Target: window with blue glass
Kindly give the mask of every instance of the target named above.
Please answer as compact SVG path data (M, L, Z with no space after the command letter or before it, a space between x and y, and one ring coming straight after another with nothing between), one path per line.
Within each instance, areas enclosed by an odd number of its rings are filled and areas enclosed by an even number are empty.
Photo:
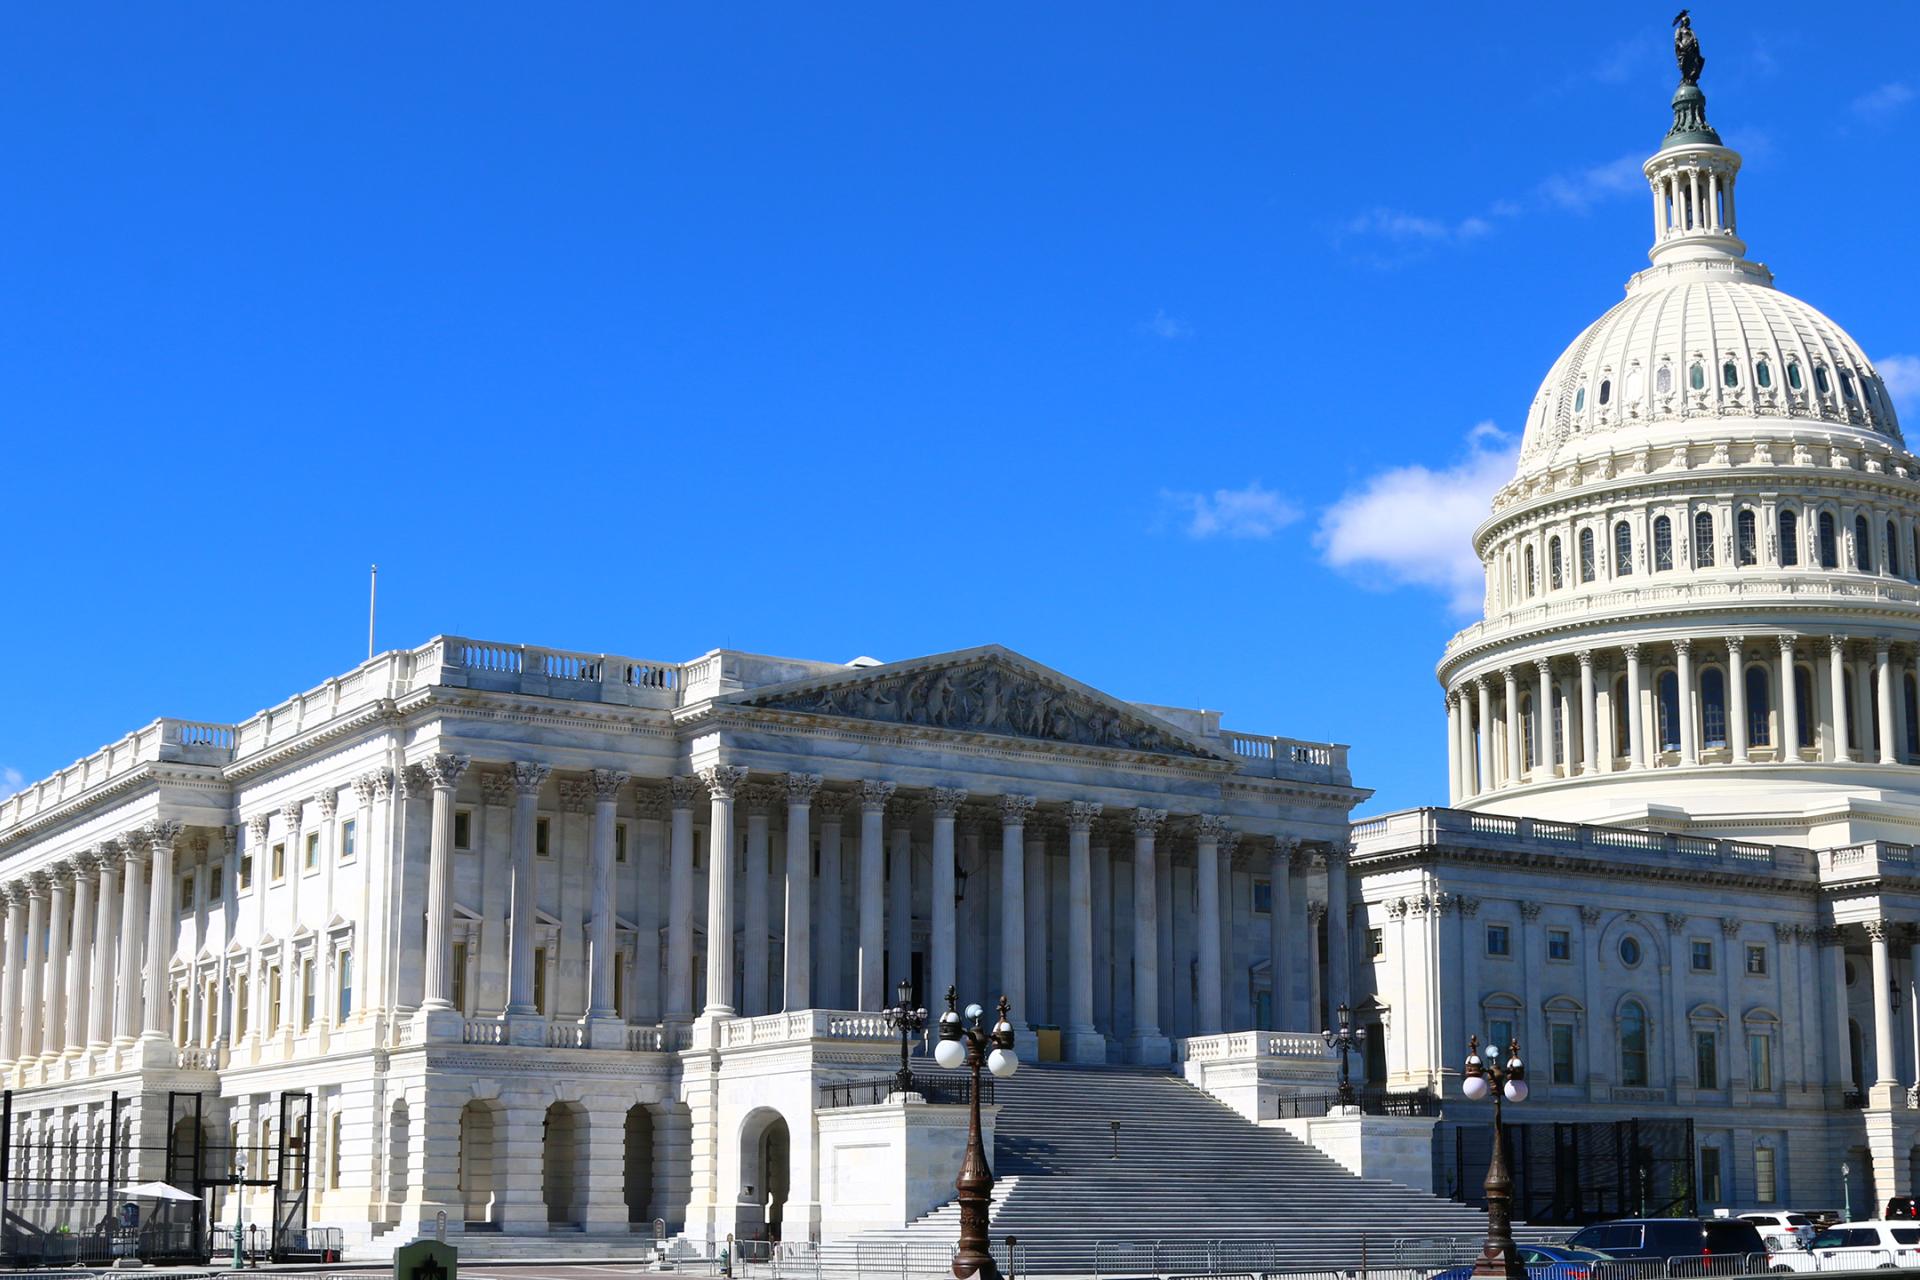
M1680 743L1679 728L1678 681L1674 671L1666 671L1661 673L1656 682L1658 731L1661 749L1668 751L1678 751Z
M1725 710L1725 678L1719 668L1709 668L1702 672L1700 679L1701 705L1704 746L1708 749L1727 746L1727 730Z

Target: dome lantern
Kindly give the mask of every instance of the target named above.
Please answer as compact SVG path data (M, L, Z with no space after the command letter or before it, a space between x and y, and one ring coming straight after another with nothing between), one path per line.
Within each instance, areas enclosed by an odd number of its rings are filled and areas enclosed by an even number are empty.
M1706 121L1706 98L1697 81L1705 62L1685 9L1675 19L1675 53L1682 79L1672 98L1673 122L1660 150L1643 165L1654 196L1655 241L1649 257L1657 264L1696 261L1743 262L1746 246L1737 236L1733 185L1741 164L1738 153L1724 146L1719 135Z

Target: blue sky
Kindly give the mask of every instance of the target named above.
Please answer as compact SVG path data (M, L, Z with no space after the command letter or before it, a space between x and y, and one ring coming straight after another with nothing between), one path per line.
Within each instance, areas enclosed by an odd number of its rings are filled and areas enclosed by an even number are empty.
M1371 809L1445 801L1442 705L1431 667L1461 613L1464 539L1505 470L1512 432L1548 363L1645 260L1651 212L1636 167L1666 129L1671 7L1150 5L1067 6L13 6L2 13L0 411L4 416L10 623L0 634L0 789L44 775L159 714L234 720L351 666L364 652L366 565L382 565L382 648L445 632L674 660L720 644L794 656L895 658L996 641L1126 698L1222 708L1231 728L1348 741ZM1781 283L1846 324L1920 416L1914 146L1920 6L1696 6L1712 121L1742 151L1741 230Z

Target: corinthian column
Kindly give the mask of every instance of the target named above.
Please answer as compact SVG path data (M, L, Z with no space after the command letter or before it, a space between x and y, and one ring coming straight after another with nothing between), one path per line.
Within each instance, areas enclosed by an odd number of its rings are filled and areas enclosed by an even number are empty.
M147 850L144 834L137 830L124 834L120 842L125 855L125 867L120 934L118 939L119 1001L116 1009L115 1038L118 1044L129 1045L138 1037L143 1023L141 966L146 946L144 935L146 896L145 877Z
M509 1017L531 1017L537 1015L533 974L534 934L537 913L535 849L539 792L552 770L548 764L520 760L513 763L508 773L515 795L510 841L509 976L507 1004L504 1013Z
M1476 796L1494 788L1493 754L1493 736L1491 712L1491 690L1485 677L1476 677L1473 683L1476 692L1478 737L1477 742L1477 762L1478 776L1472 793Z
M1680 764L1698 764L1696 717L1697 700L1691 656L1691 639L1681 638L1673 642L1676 656L1677 670Z
M812 1008L812 900L811 805L824 780L819 774L789 773L786 778L786 841L784 957L783 961L784 993L783 1008L789 1012Z
M471 762L468 756L442 753L431 756L423 764L431 784L431 815L423 1010L428 1012L453 1011L451 918L452 914L452 846L454 819L454 796L458 781Z
M75 861L74 899L67 976L65 1051L69 1057L84 1054L87 1045L89 1000L91 989L89 960L94 926L94 879L96 872L94 860L90 853L84 853Z
M1797 691L1797 675L1795 653L1795 636L1781 636L1779 640L1782 732L1782 739L1775 757L1782 761L1799 761L1800 737Z
M1830 759L1839 762L1851 761L1852 755L1849 743L1850 729L1846 708L1845 639L1839 635L1829 638L1829 666L1833 732L1831 736Z
M692 1020L692 945L694 924L693 809L700 784L694 777L678 776L670 779L671 837L669 860L665 1021L683 1025Z
M1352 1003L1350 995L1350 970L1348 860L1351 847L1344 841L1335 841L1329 844L1325 855L1327 871L1328 989L1329 1008Z
M67 976L67 963L70 940L72 866L61 860L48 868L47 881L49 899L46 950L41 976L43 985L40 994L43 1011L43 1023L40 1050L43 1061L61 1056L65 1049Z
M924 1002L930 1005L943 996L948 987L957 984L955 901L955 820L958 809L967 799L966 790L936 787L931 796L932 830L930 892L931 897L928 979Z
M174 844L183 826L179 822L156 820L144 827L152 865L146 945L146 985L141 1038L150 1041L171 1042L167 1027L167 995L171 961L175 948L174 925Z
M1299 841L1295 837L1281 836L1274 839L1270 855L1269 949L1270 979L1270 1030L1287 1028L1294 1012L1292 950L1293 941L1292 864Z
M1129 1046L1130 1055L1135 1062L1156 1064L1170 1061L1170 1045L1159 1029L1158 919L1155 856L1155 838L1167 815L1164 809L1137 807L1134 811L1134 966L1135 1020Z
M1727 718L1727 737L1731 763L1746 763L1748 756L1748 731L1745 696L1744 661L1744 638L1739 636L1728 637L1728 666L1726 696Z
M21 1056L23 1020L21 1005L21 993L23 981L22 943L28 927L26 887L18 881L0 886L0 899L6 906L5 952L0 952L0 1067L9 1067Z
M1589 650L1581 650L1576 654L1579 670L1581 705L1582 756L1579 772L1584 775L1600 772L1600 736L1593 652ZM1570 777L1573 773L1570 759L1568 771Z
M1020 795L1002 795L1001 800L1002 835L1001 910L1000 935L1002 942L1001 964L1003 993L1011 1006L1011 1021L1017 1030L1025 1030L1033 1025L1026 987L1025 825L1037 803L1037 797Z
M110 1047L113 1037L113 964L116 953L114 921L119 907L120 851L115 842L107 842L92 852L99 876L99 887L95 907L94 942L91 953L91 1000L87 1041L90 1052L103 1053Z
M1878 737L1878 761L1882 764L1898 764L1893 683L1894 674L1889 645L1882 641L1874 647L1874 679L1879 730Z
M1226 829L1225 818L1214 815L1202 815L1198 822L1195 841L1198 920L1198 1004L1195 1034L1203 1036L1218 1034L1223 1028L1221 1005L1221 905L1219 891L1219 839Z
M1512 668L1504 668L1501 673L1504 682L1507 735L1506 787L1520 786L1525 780L1523 751L1524 743L1517 674Z
M821 801L822 807L819 823L820 872L818 890L819 927L816 931L816 958L813 1000L817 1007L832 1009L845 1008L842 915L843 814L847 798L835 792Z
M1636 770L1648 767L1644 739L1644 715L1642 707L1642 677L1640 663L1640 648L1638 644L1627 644L1622 649L1627 665L1627 698L1626 719L1628 727L1628 743L1629 767Z
M1068 1012L1065 1050L1069 1061L1105 1063L1105 1038L1095 1030L1093 963L1095 959L1091 839L1092 826L1102 813L1102 804L1090 802L1071 802L1068 807L1068 920Z
M592 856L591 916L589 937L591 956L588 1020L616 1021L621 1016L614 999L613 984L615 935L614 870L616 807L620 788L628 782L628 773L606 769L592 769L589 780L594 792L595 802L591 842Z
M858 1009L874 1012L886 1006L886 979L883 962L885 944L884 897L886 875L883 842L885 809L895 790L894 782L862 781L858 793L862 816L859 854L858 923L859 950L857 984Z
M711 796L709 839L709 894L707 931L708 951L706 1004L700 1016L708 1022L734 1016L733 995L734 965L733 827L735 795L747 776L746 768L731 766L709 766L698 774Z
M743 878L742 959L743 966L741 1015L752 1017L769 1012L769 937L770 927L769 882L769 831L771 811L777 800L777 794L771 786L748 786L742 794L748 809Z

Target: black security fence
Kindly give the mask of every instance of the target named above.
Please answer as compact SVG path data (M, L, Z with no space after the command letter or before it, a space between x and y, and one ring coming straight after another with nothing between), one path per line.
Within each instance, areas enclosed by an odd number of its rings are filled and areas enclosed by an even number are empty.
M208 1260L218 1245L231 1252L231 1223L216 1223L215 1214L245 1188L251 1201L270 1207L267 1220L245 1223L249 1252L287 1261L312 1251L307 1219L312 1098L308 1093L282 1093L278 1100L276 1123L244 1140L213 1111L218 1101L196 1093L167 1093L160 1124L133 1122L129 1100L114 1092L103 1112L23 1117L12 1091L0 1092L0 1264L19 1266L105 1266L127 1258L155 1262Z
M1529 1223L1577 1225L1620 1216L1698 1216L1693 1121L1631 1119L1613 1122L1506 1124L1507 1161L1514 1185L1513 1217ZM1456 1201L1484 1208L1483 1183L1492 1154L1492 1125L1442 1123L1435 1135L1435 1188Z

